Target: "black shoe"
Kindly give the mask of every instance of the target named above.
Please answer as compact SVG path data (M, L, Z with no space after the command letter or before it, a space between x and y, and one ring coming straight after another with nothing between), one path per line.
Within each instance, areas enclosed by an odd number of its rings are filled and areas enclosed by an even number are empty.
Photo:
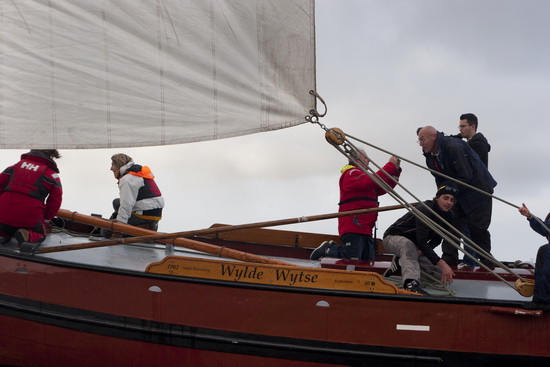
M10 240L10 238L2 237L0 237L0 245L2 245L9 242Z
M322 257L326 255L327 250L331 247L334 242L332 241L324 241L322 244L312 251L310 258L312 260L318 260Z
M399 256L395 255L394 255L392 259L392 261L390 267L384 272L383 276L385 277L389 277L401 272L401 267L399 263Z
M405 283L404 289L408 291L416 293L422 295L429 295L428 293L421 288L419 282L416 280L407 280Z
M40 247L41 243L34 243L28 242L24 242L20 245L19 250L19 252L22 253L32 254L38 251L39 247Z
M20 247L22 243L27 242L28 242L29 238L29 234L28 230L24 229L20 229L16 231L13 236L17 241L19 245Z

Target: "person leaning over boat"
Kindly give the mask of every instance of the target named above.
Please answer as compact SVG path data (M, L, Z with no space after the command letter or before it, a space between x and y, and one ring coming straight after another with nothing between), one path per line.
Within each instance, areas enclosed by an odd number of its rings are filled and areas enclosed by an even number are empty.
M111 170L118 182L120 197L113 201L113 206L115 210L111 218L119 222L155 231L158 229L158 223L162 216L162 210L164 206L164 200L149 167L136 164L133 162L132 158L125 154L120 153L112 156L111 159L112 163ZM105 237L122 237L120 233L102 229L101 234Z
M363 260L374 260L375 254L375 243L372 236L378 213L369 213L352 216L338 217L338 226L339 234L343 247L332 241L325 241L311 253L310 259L317 260L322 257L351 258ZM339 212L378 207L378 196L385 194L384 190L366 174L351 162L341 169L341 176L339 181L340 193ZM382 169L375 174L393 188L397 184L388 175L397 180L401 174L400 161L397 157L392 156ZM360 150L358 160L366 167L370 162L364 150Z
M427 167L462 182L491 194L497 184L477 154L464 141L446 136L431 126L424 126L418 134L418 142L422 148ZM491 221L492 207L492 198L468 187L462 185L458 188L455 226L463 233L469 231L472 240L486 252L490 254L491 250L491 241L488 229ZM453 246L445 244L442 246L443 258L449 265L458 265L458 250ZM441 187L447 179L433 172L437 187ZM482 258L481 262L490 267L494 266L491 260Z
M404 289L421 294L427 294L420 286L421 270L441 280L443 284L452 283L454 273L448 264L435 253L434 248L445 242L441 236L433 230L430 226L410 212L408 212L385 231L383 238L384 249L395 255L394 262L398 262L404 282ZM434 215L429 209L431 209L452 226L454 219L452 209L456 202L457 190L450 183L446 183L438 189L433 200L424 201L425 205L419 204L415 208L436 223L449 231L449 226ZM390 276L397 271L397 267L388 269L383 276Z
M533 303L539 303L550 304L550 231L547 229L550 228L550 214L549 212L545 219L544 224L547 228L541 225L540 218L537 218L531 214L528 208L523 203L522 206L519 210L520 213L527 218L532 229L543 236L547 237L548 243L540 247L537 253L535 263L535 289L533 297Z
M22 155L19 162L5 169L0 175L0 237L0 244L9 241L12 237L16 239L19 246L24 242L40 243L46 238L46 223L54 217L61 206L62 198L62 187L59 175L59 169L53 159L61 158L59 152L55 150L33 150Z

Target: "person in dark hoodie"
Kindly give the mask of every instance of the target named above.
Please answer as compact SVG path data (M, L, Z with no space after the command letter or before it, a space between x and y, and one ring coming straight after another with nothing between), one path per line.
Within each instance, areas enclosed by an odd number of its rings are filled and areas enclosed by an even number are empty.
M483 134L477 131L478 127L478 119L473 113L467 113L460 116L459 128L460 132L459 137L466 139L469 146L477 153L484 165L488 168L488 154L491 149L491 147L487 140Z
M0 175L0 237L1 244L15 238L20 246L24 242L41 243L46 237L46 223L56 215L61 205L62 199L62 188L59 176L59 170L53 159L60 158L59 151L55 150L34 150L22 155L20 161L4 170Z
M465 113L460 116L459 127L459 134L450 136L461 139L465 139L473 151L477 153L484 165L488 168L488 154L491 149L491 147L484 135L477 131L478 127L478 120L477 116L471 113ZM462 261L467 265L477 265L469 256L464 256ZM466 247L466 251L474 257L479 259L475 250ZM469 238L469 234L467 231L466 234Z
M418 132L418 141L425 157L427 167L488 193L492 194L497 183L493 178L479 157L464 141L446 136L431 126L425 126ZM492 207L492 197L462 185L458 186L455 226L463 233L470 234L470 238L486 252L491 253L491 241L488 229L491 221ZM453 246L442 245L443 258L449 265L458 265L458 250ZM433 172L437 187L442 186L446 179ZM488 259L481 259L482 263L492 267L494 262Z

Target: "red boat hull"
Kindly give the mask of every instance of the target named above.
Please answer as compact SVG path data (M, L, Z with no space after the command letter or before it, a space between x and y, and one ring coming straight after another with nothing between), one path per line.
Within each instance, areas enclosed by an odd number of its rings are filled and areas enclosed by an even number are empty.
M0 337L0 364L44 366L63 365L95 366L110 363L129 366L174 363L179 365L268 366L276 365L305 366L328 363L339 365L361 365L371 363L378 365L429 365L443 363L447 365L484 365L488 362L511 361L541 363L550 361L550 315L542 313L516 313L523 310L517 303L456 299L425 299L421 297L266 286L82 267L67 266L43 259L24 259L13 256L0 256L0 320L4 331Z

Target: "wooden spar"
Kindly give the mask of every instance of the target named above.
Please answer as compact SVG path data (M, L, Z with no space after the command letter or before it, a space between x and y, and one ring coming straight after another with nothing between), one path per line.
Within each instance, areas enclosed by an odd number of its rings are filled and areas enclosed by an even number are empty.
M404 208L404 205L390 206L357 210L295 218L253 223L237 225L233 225L172 233L161 233L145 230L141 228L125 225L125 230L116 229L114 225L123 225L123 223L115 222L96 217L87 216L62 209L59 210L58 217L91 225L104 228L112 229L113 231L136 235L136 237L124 238L98 242L40 248L37 252L44 253L83 249L139 242L161 241L167 243L171 243L174 238L213 234L246 229L252 229L305 222L309 222L346 216L364 214L399 209ZM78 220L82 215L86 221ZM153 233L148 235L143 235L144 232ZM141 230L140 234L136 234L137 230ZM175 241L173 245L179 245ZM181 245L184 248L189 246ZM192 241L194 242L203 243L196 241Z
M221 257L235 259L240 261L280 265L294 266L292 264L240 251L214 245L204 243L184 238L177 238L172 240L161 240L159 241L172 243L175 245L215 255ZM96 217L81 214L60 209L57 215L58 217L81 223L99 227L111 229L115 232L120 232L138 236L150 235L156 232L122 223ZM39 249L39 253L48 252L50 248Z

